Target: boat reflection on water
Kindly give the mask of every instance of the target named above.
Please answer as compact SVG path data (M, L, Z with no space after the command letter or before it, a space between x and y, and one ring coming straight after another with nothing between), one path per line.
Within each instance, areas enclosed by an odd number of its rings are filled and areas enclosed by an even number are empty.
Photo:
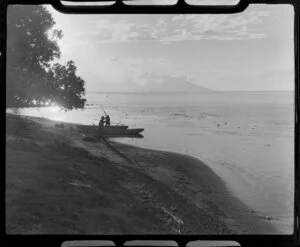
M135 134L133 135L127 135L123 137L125 138L135 138L140 139L145 137L141 134ZM122 136L120 136L121 137L122 139Z
M108 137L113 140L121 140L132 139L130 140L135 139L141 139L145 137L141 134L135 134L133 135L124 135L112 136Z

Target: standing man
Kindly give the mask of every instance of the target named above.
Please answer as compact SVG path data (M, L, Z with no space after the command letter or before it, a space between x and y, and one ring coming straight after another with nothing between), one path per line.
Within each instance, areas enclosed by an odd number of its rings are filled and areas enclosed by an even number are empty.
M101 116L101 118L99 122L98 129L98 140L102 135L103 137L104 131L104 116Z
M106 115L106 126L110 126L110 119L109 115Z

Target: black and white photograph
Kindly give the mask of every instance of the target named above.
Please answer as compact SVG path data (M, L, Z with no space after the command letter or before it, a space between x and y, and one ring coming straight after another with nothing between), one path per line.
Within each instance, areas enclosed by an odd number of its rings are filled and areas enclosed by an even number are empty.
M292 5L250 4L243 12L231 14L66 14L58 11L50 5L9 5L7 10L6 90L5 213L7 234L53 234L112 235L159 234L184 235L207 234L292 234L294 230L295 142L295 103L294 10ZM188 0L189 3L236 3L229 0ZM163 1L140 0L157 4Z

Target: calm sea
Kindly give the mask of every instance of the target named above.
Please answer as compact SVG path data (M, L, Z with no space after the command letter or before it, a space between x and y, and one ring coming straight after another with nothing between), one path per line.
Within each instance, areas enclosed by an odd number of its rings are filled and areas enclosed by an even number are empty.
M224 179L229 189L245 203L263 217L268 216L284 224L288 229L292 229L293 217L294 165L294 96L292 92L214 92L212 93L94 93L87 94L87 105L85 109L67 112L61 111L56 107L35 109L23 109L20 114L39 116L61 121L88 124L97 123L100 115L104 114L101 107L109 114L113 123L123 123L131 127L144 128L143 139L123 138L116 138L117 141L143 147L177 152L194 156L202 160L214 170L220 177Z

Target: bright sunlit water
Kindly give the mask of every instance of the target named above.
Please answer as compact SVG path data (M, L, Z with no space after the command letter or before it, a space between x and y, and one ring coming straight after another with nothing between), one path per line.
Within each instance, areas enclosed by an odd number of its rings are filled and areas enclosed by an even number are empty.
M39 116L61 121L88 124L97 123L100 116L103 112L100 104L110 116L113 123L121 123L129 125L130 127L145 128L143 139L117 138L117 141L143 147L172 151L194 156L202 160L214 170L224 180L231 191L259 215L271 217L292 229L293 217L294 165L294 97L292 92L213 92L215 93L186 94L182 93L172 94L154 93L126 94L87 94L87 104L86 109L66 112L54 107L35 109L24 109L19 113L28 115Z

